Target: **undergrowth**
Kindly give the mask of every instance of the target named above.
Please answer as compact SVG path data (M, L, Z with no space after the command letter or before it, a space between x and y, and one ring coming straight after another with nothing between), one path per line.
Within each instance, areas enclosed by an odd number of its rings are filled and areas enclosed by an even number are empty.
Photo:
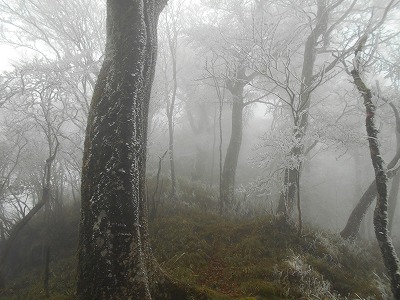
M213 197L208 190L202 190L201 186L193 187L187 184L181 191L181 197L185 197L186 201L171 203L165 198L159 208L157 216L150 224L153 252L162 268L174 278L183 283L191 286L206 294L209 299L219 300L224 299L251 300L274 299L389 299L390 290L381 265L379 253L369 244L344 241L339 235L317 230L306 226L301 237L295 225L283 225L273 214L255 218L223 217L219 216L200 204L201 198L208 202L214 202ZM52 254L50 281L50 299L74 299L76 259L75 254L79 213L76 209L68 212L61 225L55 223L52 229ZM0 290L0 299L45 299L43 288L43 266L37 260L26 265L10 279L5 289ZM27 236L43 231L43 222L33 220L21 236L20 241L28 241ZM18 255L30 258L33 247L19 242L14 261L18 261Z
M207 287L235 299L246 296L260 299L383 299L380 289L387 289L386 280L377 285L376 274L382 274L382 266L377 263L378 257L368 254L369 245L358 245L343 241L339 236L314 230L308 228L303 236L299 237L296 228L282 228L273 216L250 220L226 219L213 215L206 215L194 212L161 218L151 227L153 239L153 249L161 264L173 277L192 285Z

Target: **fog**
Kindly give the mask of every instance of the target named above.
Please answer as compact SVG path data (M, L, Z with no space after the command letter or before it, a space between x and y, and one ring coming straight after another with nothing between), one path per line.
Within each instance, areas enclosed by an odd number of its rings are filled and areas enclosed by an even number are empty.
M157 61L148 110L146 168L146 198L151 223L183 208L241 220L270 216L281 217L295 228L313 228L348 238L344 230L351 214L375 179L374 166L370 159L375 153L369 142L366 125L365 93L361 93L352 74L355 69L370 92L381 155L385 162L383 170L387 178L387 207L389 234L398 252L400 243L400 210L398 206L400 137L399 100L399 1L246 1L170 0L159 17ZM0 1L0 141L0 243L6 246L20 224L28 224L32 217L39 219L69 220L71 214L77 219L81 200L81 179L86 127L92 97L105 55L106 27L105 0L43 1L27 0L11 2ZM353 226L352 238L376 245L373 218L377 188L359 218L360 228ZM19 272L8 264L4 271L5 258L0 258L0 271L10 278ZM9 249L2 245L3 256Z

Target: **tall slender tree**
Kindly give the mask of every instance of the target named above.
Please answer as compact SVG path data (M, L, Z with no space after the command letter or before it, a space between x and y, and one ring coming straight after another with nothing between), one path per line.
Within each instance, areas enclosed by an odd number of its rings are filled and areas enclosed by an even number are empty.
M220 195L221 199L221 204L224 210L231 208L234 200L235 178L243 136L243 113L245 106L251 104L251 102L245 102L244 88L256 77L258 73L254 72L249 75L246 75L246 65L242 63L239 63L235 70L235 76L226 78L226 86L232 96L232 105L231 134L225 157L221 179Z
M352 211L344 228L340 234L343 238L348 239L354 239L358 237L360 229L361 223L368 210L370 206L377 197L377 191L375 178L370 184L359 200L357 204ZM398 176L398 165L400 158L400 147L396 147L396 152L394 156L391 161L387 164L387 168L390 170L387 174L387 178L390 179L394 176ZM400 118L396 107L391 103L392 110L393 109L396 121L395 133L397 138L400 134ZM393 206L394 199L388 202ZM393 219L394 215L390 217L389 222ZM396 193L394 188L391 194ZM391 211L389 208L389 212L391 215ZM395 181L393 184L396 185Z
M376 107L372 100L373 96L372 92L366 85L364 81L361 77L360 67L360 56L367 39L367 34L361 38L358 46L355 52L354 67L351 73L355 85L363 98L366 111L366 128L371 158L375 173L375 177L377 196L377 201L373 217L375 233L381 252L384 264L388 273L390 279L393 295L395 299L400 299L400 263L391 239L389 238L387 209L388 207L388 196L387 171L382 157L380 153L380 147L378 137L378 130L375 124L375 115Z
M168 124L169 143L168 143L170 167L171 191L171 198L176 200L177 194L176 172L174 154L174 131L178 84L178 44L179 36L181 33L182 27L179 23L183 7L183 2L181 3L173 4L168 6L163 14L162 23L164 26L165 35L164 39L165 49L161 49L163 60L164 85L165 85L164 91L165 99L166 113Z
M292 138L295 142L288 155L290 159L297 162L294 166L289 166L284 169L283 180L283 188L281 192L278 207L278 213L282 213L288 219L294 207L299 188L301 169L301 163L305 150L305 138L309 125L309 117L313 91L324 81L324 75L333 69L339 60L338 56L321 69L317 70L318 47L325 48L329 38L330 31L334 30L335 26L346 18L354 4L355 0L350 6L342 15L336 23L331 21L332 15L334 11L344 1L335 1L331 3L325 0L318 0L316 10L315 18L311 24L311 29L305 41L299 87L297 92L293 92L290 88L288 93L290 101L286 101L289 105L293 119L293 131ZM343 50L340 56L344 57L348 50Z

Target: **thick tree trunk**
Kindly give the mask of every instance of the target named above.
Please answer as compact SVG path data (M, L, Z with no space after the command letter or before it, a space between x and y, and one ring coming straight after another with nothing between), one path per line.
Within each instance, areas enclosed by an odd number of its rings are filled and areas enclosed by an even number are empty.
M79 239L77 295L78 299L131 299L150 300L160 273L152 257L149 246L145 197L145 168L148 110L156 56L156 30L159 14L164 3L154 0L107 0L107 40L104 60L93 95L87 126L82 174L82 203Z
M400 299L400 263L391 240L389 236L387 211L388 201L386 168L384 166L384 162L380 153L379 141L377 136L378 132L375 125L374 119L376 107L372 101L372 95L370 89L367 88L360 76L358 69L358 54L362 49L362 45L361 43L356 51L355 67L351 72L355 85L363 97L366 110L366 127L372 163L374 168L376 181L377 199L377 203L374 212L374 225L375 233L382 255L384 264L390 278L392 291L395 299Z
M232 129L231 136L224 162L221 181L221 202L223 206L223 212L230 208L234 200L235 177L242 140L243 130L243 92L244 86L241 84L231 90L233 98L232 113Z
M155 70L157 27L158 17L166 1L162 0L107 0L107 41L104 61L95 88L88 118L82 172L82 198L78 253L77 299L115 300L125 299L140 300L163 299L192 299L187 295L192 292L169 279L161 270L153 258L149 244L145 190L145 176L147 125L150 94ZM198 294L191 297L197 299L205 299Z

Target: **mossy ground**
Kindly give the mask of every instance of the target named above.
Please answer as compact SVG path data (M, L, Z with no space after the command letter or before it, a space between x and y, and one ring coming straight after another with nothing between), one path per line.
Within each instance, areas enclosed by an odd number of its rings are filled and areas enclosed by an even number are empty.
M168 197L168 190L163 192L158 196L159 206L156 218L149 223L154 255L162 268L175 283L172 287L176 287L190 296L185 299L201 300L205 299L218 300L311 299L388 299L389 292L387 280L383 280L383 268L379 251L376 246L354 242L346 242L336 235L305 226L300 237L295 225L288 225L272 214L250 218L236 217L222 217L216 214L217 206L216 197L210 189L188 183L180 182L179 200L172 201ZM42 216L38 215L27 226L20 235L9 261L9 269L14 271L5 288L0 291L0 299L44 299L42 250L39 244L45 228ZM79 218L79 206L66 207L63 215L54 219L50 231L51 249L50 280L49 285L50 299L74 299L76 271L76 255Z
M374 273L382 274L379 255L373 254L371 246L345 242L338 236L306 228L300 237L295 226L283 226L275 216L252 219L226 218L194 209L178 209L176 213L157 217L150 225L153 249L156 258L163 269L173 278L182 283L193 287L209 299L240 299L244 300L279 299L382 299ZM54 256L51 264L50 291L50 299L74 299L75 268L76 258L73 251L76 247L76 237L71 237L70 252L65 248L68 243L63 242L63 255ZM27 268L8 283L7 287L0 293L0 299L45 299L42 281L42 268L36 267ZM77 223L69 222L70 226L77 226Z
M301 237L295 227L282 227L275 217L242 220L238 219L225 219L218 216L188 212L184 214L161 218L151 226L154 252L160 263L173 277L189 284L213 290L226 296L222 299L265 299L310 299L311 295L315 295L315 299L359 299L356 297L377 299L381 297L375 282L375 273L381 272L382 268L377 262L379 258L368 253L367 245L358 245L345 242L339 237L328 233L316 232L307 228Z

